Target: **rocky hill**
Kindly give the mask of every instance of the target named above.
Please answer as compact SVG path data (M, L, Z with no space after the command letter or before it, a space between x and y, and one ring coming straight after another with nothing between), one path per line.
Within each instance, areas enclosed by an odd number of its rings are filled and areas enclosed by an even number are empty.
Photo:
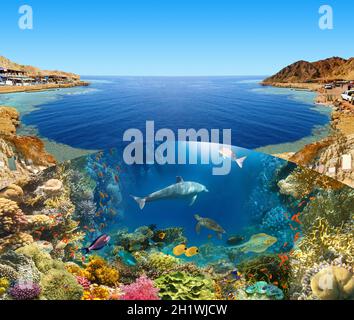
M296 62L286 67L274 75L268 78L263 81L264 84L285 83L293 83L316 82L323 82L335 80L354 80L354 57L347 60L339 57L333 57L327 59L314 62L303 61L303 60Z
M19 70L27 72L29 75L36 76L42 76L53 75L66 76L74 80L79 80L80 76L76 74L67 72L54 70L55 71L47 70L42 70L36 67L28 65L21 65L10 60L5 57L1 56L0 57L0 67Z

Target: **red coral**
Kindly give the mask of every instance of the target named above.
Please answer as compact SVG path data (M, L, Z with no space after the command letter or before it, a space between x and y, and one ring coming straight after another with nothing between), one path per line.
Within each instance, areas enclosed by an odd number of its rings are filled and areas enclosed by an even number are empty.
M81 276L77 276L76 279L79 285L80 284L82 286L84 290L90 290L90 285L91 285L90 281L86 278Z
M137 279L135 283L128 285L122 286L122 290L124 293L121 298L123 300L160 300L159 296L158 295L159 289L154 287L154 285L153 281L148 278L144 275Z

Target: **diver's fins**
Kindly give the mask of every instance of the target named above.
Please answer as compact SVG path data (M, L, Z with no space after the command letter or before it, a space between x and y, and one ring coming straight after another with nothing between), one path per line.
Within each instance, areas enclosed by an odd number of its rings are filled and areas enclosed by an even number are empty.
M146 203L146 199L144 198L143 198L132 196L132 197L138 204L140 209L143 210L143 207L144 209Z
M240 168L242 169L243 167L244 162L247 158L248 157L243 157L241 158L235 159L235 161Z
M196 195L194 196L193 196L189 205L192 206L196 200L197 199L197 195Z
M200 234L201 228L201 224L198 222L196 225L195 229L197 234Z

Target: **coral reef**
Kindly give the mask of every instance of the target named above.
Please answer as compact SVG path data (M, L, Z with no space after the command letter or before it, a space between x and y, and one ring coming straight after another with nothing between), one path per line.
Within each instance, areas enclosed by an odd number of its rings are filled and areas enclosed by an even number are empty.
M162 300L211 300L215 299L215 288L214 283L212 279L206 276L202 275L197 275L193 276L185 272L172 272L162 276L158 278L154 281L156 287L159 288L159 295Z
M28 222L23 212L18 206L16 202L4 198L0 198L0 238L11 234L17 233L21 230L25 228Z
M256 294L257 295L265 295L271 299L280 300L282 300L284 297L282 290L275 286L263 281L259 281L254 284L245 288L245 292L248 294L252 295Z
M82 286L77 283L76 278L64 269L49 269L46 273L42 275L41 281L40 283L42 288L41 299L50 300L81 300L83 294L83 290Z
M39 296L41 292L41 288L38 284L29 282L22 282L16 284L9 289L9 293L12 298L16 300L33 300L39 297Z
M154 282L145 276L144 275L142 276L136 280L136 282L129 285L122 286L121 289L123 291L123 295L121 297L122 300L160 300L160 297L158 295L159 289L155 288L154 283Z
M6 278L0 278L0 298L5 294L10 286L10 281Z
M93 283L109 286L117 286L119 278L119 274L117 270L109 266L106 261L102 258L97 256L92 256L83 273L87 279Z
M329 267L318 272L312 279L311 282L311 288L314 295L322 300L350 300L354 299L354 277L352 273L346 269L342 267Z

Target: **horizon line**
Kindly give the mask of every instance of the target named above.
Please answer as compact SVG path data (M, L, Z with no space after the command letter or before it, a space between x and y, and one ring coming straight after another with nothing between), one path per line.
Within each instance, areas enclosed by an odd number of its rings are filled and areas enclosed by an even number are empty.
M257 75L253 74L243 75L128 75L110 74L112 75L106 74L79 74L81 78L82 77L267 77L270 75Z

